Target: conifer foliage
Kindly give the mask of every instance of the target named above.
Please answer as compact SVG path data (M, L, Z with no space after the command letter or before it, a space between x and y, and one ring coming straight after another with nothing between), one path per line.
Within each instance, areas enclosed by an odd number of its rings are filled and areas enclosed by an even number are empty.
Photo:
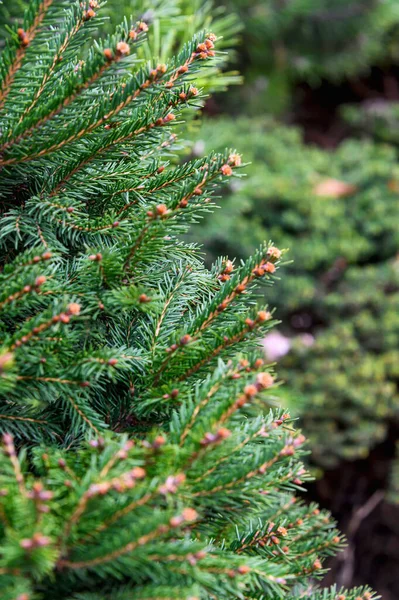
M328 514L297 499L294 493L308 477L300 461L305 437L293 428L288 414L269 408L276 379L256 353L257 339L274 324L270 311L256 303L256 286L272 283L282 252L268 243L240 266L223 258L207 271L195 246L179 241L180 234L213 204L218 185L236 174L242 159L233 150L180 164L171 161L177 140L172 128L182 108L195 103L200 94L190 81L193 74L214 57L215 35L200 34L168 65L140 65L134 51L147 32L146 22L126 22L106 41L95 41L96 22L102 17L99 2L35 1L30 4L22 27L13 33L1 60L1 151L0 168L2 262L0 308L0 426L4 437L0 458L0 587L3 600L286 598L369 600L376 597L367 590L317 590L314 582L323 572L321 559L339 549L343 542Z

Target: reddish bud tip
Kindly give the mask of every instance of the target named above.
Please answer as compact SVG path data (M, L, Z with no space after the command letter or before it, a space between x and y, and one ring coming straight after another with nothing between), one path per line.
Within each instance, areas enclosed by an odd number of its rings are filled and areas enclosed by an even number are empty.
M85 20L89 20L95 17L96 15L95 11L91 8L85 12L84 15Z
M274 264L270 262L267 262L267 263L263 265L263 269L266 271L264 272L273 273L276 271L276 268Z
M162 216L166 214L168 209L167 210L167 206L165 204L161 204L156 206L156 211L157 215Z
M81 306L77 303L70 303L67 308L68 313L71 315L75 315L75 316L80 314Z
M130 53L130 47L126 42L120 41L117 45L116 47L118 54L122 56L127 55Z
M237 572L240 574L246 574L250 572L250 567L246 565L242 565L237 568Z
M35 281L35 285L36 287L40 287L42 285L46 282L46 277L42 275L43 276L38 276Z
M254 396L258 393L258 390L256 386L252 384L249 384L251 385L247 385L244 389L244 392L246 397L250 398Z
M228 164L224 164L221 168L220 171L221 171L223 175L227 176L231 176L233 172L232 168Z

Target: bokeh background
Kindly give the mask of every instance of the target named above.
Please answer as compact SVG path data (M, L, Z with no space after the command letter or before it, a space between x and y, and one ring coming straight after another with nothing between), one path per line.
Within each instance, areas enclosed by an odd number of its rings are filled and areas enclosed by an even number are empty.
M205 72L199 83L210 93L207 102L194 113L189 113L179 135L192 141L182 144L182 155L200 155L213 149L234 148L243 154L245 178L234 178L221 199L221 210L209 215L192 229L191 239L202 244L207 262L222 254L239 259L248 255L265 239L289 250L281 281L267 292L267 300L282 324L263 341L269 361L276 362L280 379L279 400L297 417L312 450L309 461L316 478L305 496L331 510L348 539L347 550L331 562L330 580L346 586L368 583L387 600L399 599L399 253L399 0L109 0L104 10L103 34L129 14L151 24L149 42L139 50L149 62L167 61L169 56L198 30L205 29L224 37L218 42L219 55L215 66ZM6 0L0 6L0 45L7 33L6 24L14 21L28 1Z

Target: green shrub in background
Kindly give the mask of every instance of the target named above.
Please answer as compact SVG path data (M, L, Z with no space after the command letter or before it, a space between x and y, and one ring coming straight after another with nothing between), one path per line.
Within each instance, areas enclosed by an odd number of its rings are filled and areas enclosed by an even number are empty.
M242 118L234 121L224 119L208 121L201 128L193 152L220 145L237 144L251 163L246 169L248 177L230 182L235 194L226 194L222 203L224 209L199 224L193 235L201 237L210 258L219 253L243 257L263 239L279 239L281 247L291 248L289 256L294 261L286 267L289 275L268 293L272 305L277 306L276 316L284 322L280 329L283 338L272 337L267 344L271 358L280 356L279 370L292 396L291 403L298 413L304 411L302 423L312 442L313 460L324 467L335 465L341 458L352 459L366 456L369 450L385 436L388 423L399 414L399 401L395 383L398 377L399 301L399 263L396 256L399 236L399 167L394 147L365 141L348 141L332 154L302 144L299 132L295 129L275 125L271 120Z
M341 108L341 113L343 118L352 125L355 135L367 136L378 141L382 141L391 143L397 146L399 142L399 102L395 101L391 101L381 98L374 98L359 104L344 104Z
M336 82L348 77L355 78L368 72L373 65L397 63L399 56L398 34L399 22L399 8L396 0L292 0L282 2L278 0L226 0L229 7L239 14L245 25L244 36L244 47L247 60L240 67L250 85L243 90L240 98L258 114L266 109L278 114L290 107L292 87L297 81L305 81L316 86L322 78Z

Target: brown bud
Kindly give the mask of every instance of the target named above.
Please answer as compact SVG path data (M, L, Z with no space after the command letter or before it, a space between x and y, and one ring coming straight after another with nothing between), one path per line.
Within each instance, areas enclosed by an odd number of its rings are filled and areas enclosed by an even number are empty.
M227 260L224 266L223 272L227 274L229 274L233 271L234 267L232 262L231 260Z
M231 569L227 571L227 575L231 578L235 578L236 576L236 572L232 569Z
M165 444L166 442L165 438L162 436L160 435L156 437L152 445L153 445L154 448L159 448Z
M238 294L240 294L244 292L246 288L245 284L241 283L236 286L235 291Z
M176 119L176 116L172 113L170 113L164 117L163 122L166 123L172 121Z
M113 58L113 53L111 49L110 48L106 48L103 53L106 60L111 61Z
M130 47L126 42L120 41L117 45L116 47L118 54L122 56L127 55L130 53Z
M226 439L231 436L231 432L229 429L225 428L220 428L217 432L217 437L221 440Z
M242 160L240 155L235 153L233 153L229 155L228 160L229 164L233 167L237 167L241 165Z
M90 19L95 17L96 15L95 11L90 8L90 9L85 12L84 15L85 20L90 20Z
M258 267L253 270L253 274L257 277L262 277L265 273L265 271L262 266Z
M79 304L77 303L70 303L67 308L68 313L71 315L79 315L80 313L81 308Z
M279 538L277 536L273 535L271 536L271 540L274 544L278 545L280 542Z
M46 278L43 274L42 276L38 276L35 281L35 285L36 287L40 287L42 285L46 282Z
M242 565L237 568L237 572L240 574L246 574L250 572L250 567L246 565Z
M258 374L256 378L257 385L263 389L265 389L270 387L273 385L274 381L273 377L269 374L269 373L266 372L262 373L258 373Z
M274 264L270 262L268 262L263 265L263 269L266 271L264 272L273 273L276 271L276 268Z
M135 479L143 479L146 475L146 474L145 470L141 467L136 467L132 469L131 474Z
M274 246L270 246L267 251L267 254L271 257L277 259L279 259L281 256L281 252L278 248Z
M271 316L270 312L262 310L257 313L257 320L261 322L266 322L264 321L270 320Z
M250 398L255 396L258 392L258 390L256 386L252 384L248 385L244 388L244 393L247 398Z
M194 521L198 518L198 514L196 510L192 508L184 508L182 512L182 516L185 522L192 522Z
M151 301L151 298L149 297L145 294L141 294L139 297L139 302L142 303L147 303Z
M160 204L156 206L156 211L157 215L162 216L166 214L168 209L166 208L168 207L164 204Z
M223 175L227 176L231 176L233 172L232 168L227 164L225 164L221 167L220 171L221 171Z

